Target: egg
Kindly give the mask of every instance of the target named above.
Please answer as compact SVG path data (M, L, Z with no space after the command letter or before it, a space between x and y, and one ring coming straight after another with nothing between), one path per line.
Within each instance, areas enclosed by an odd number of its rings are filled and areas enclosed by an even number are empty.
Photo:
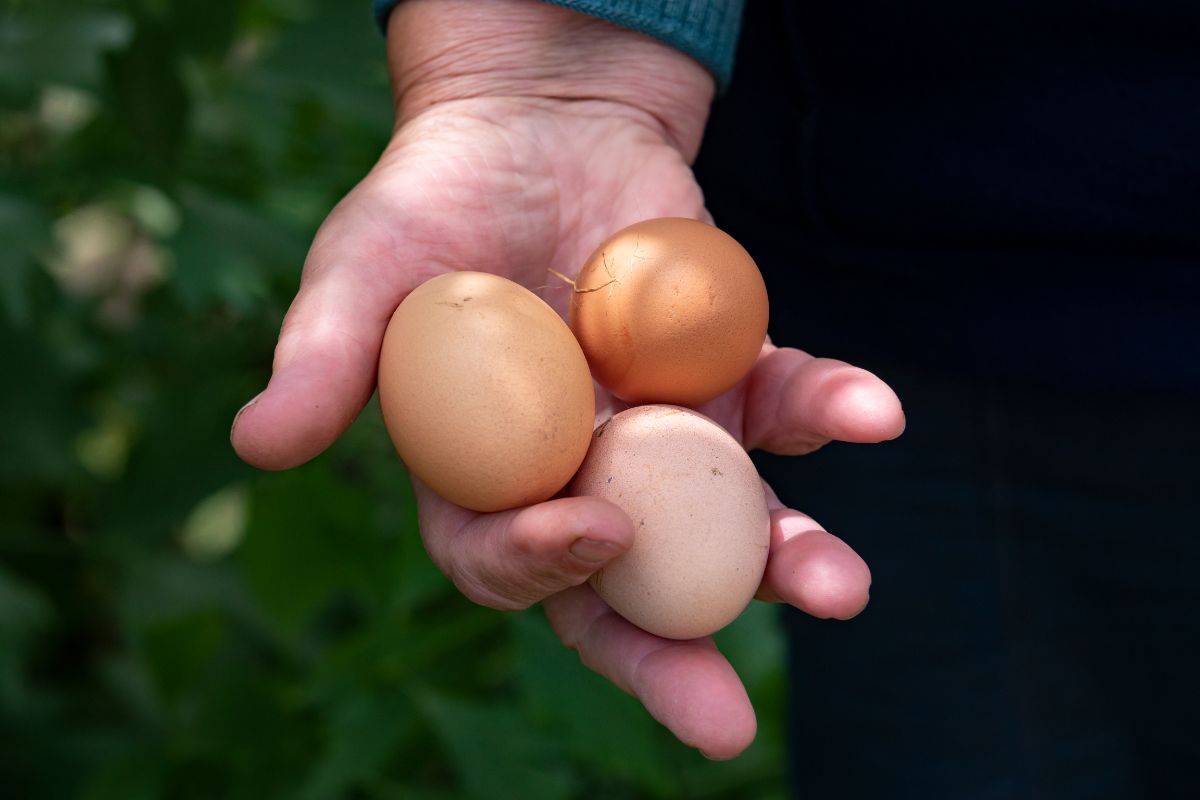
M673 639L688 639L712 634L736 618L754 597L764 574L769 546L769 513L762 483L748 454L721 426L699 413L677 406L647 404L620 412L596 429L589 452L568 490L570 494L596 496L613 502L629 515L637 531L631 548L592 576L592 587L617 613L650 633Z
M412 291L396 309L387 328L380 356L378 376L379 399L387 431L407 469L441 496L461 506L485 513L545 501L566 486L587 452L594 424L595 394L586 359L564 320L546 303L524 287L498 276L475 272L452 272L433 278Z
M737 241L714 226L684 218L660 218L636 223L614 234L590 256L575 279L568 319L598 382L629 403L664 403L694 406L718 396L738 383L752 367L767 335L768 303L764 281L753 259Z

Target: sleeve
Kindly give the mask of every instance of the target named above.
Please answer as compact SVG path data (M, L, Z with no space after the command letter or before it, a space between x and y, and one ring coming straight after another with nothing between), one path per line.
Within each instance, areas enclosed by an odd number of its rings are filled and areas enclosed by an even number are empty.
M587 14L654 37L694 58L713 74L720 89L726 88L731 78L743 7L745 0L544 0L553 4ZM374 0L374 14L381 29L386 29L387 17L400 0Z

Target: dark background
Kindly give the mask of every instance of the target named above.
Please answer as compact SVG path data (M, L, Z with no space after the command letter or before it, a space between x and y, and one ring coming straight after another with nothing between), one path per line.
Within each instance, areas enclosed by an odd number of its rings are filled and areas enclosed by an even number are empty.
M794 612L788 616L795 798L1168 798L1194 795L1200 754L1196 676L1200 495L1195 453L1200 446L1200 150L1200 24L1196 5L1173 0L980 4L757 0L748 4L733 85L716 103L696 170L715 220L754 253L772 295L771 332L776 342L869 367L896 389L906 411L907 429L897 441L867 447L833 444L801 460L755 455L761 470L783 501L804 510L850 542L872 568L872 605L849 625L826 625Z

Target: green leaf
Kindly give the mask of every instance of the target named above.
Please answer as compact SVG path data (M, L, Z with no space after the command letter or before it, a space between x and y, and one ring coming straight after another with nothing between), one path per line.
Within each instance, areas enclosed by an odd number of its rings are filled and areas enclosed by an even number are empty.
M518 678L523 697L539 718L570 749L572 757L593 767L599 774L616 776L633 783L646 793L661 797L675 796L677 779L657 736L661 728L637 701L582 665L577 655L560 643L541 614L532 612L515 616L512 621L519 650Z
M558 742L534 730L516 707L504 704L470 703L427 692L418 695L418 704L429 719L448 752L461 783L465 798L472 800L559 800L573 795L576 783L565 767Z
M85 420L68 371L60 361L65 358L64 349L34 330L14 330L0 322L0 374L9 376L20 385L20 391L0 391L0 419L20 421L5 427L0 452L0 479L16 485L35 483L54 485L64 481L77 470L72 454L74 439Z
M732 623L714 637L721 650L731 662L753 697L757 694L767 694L783 680L786 657L784 634L779 619L779 606L755 601Z
M31 88L51 83L62 83L93 87L99 86L101 78L102 55L107 51L126 45L132 37L134 26L126 14L111 9L73 8L66 14L56 3L25 2L18 13L11 3L0 13L0 90L6 94L28 92Z
M195 311L219 301L242 314L249 314L260 307L273 281L279 277L286 277L288 287L294 286L303 264L308 242L301 232L267 214L262 210L231 197L190 184L183 187L179 199L183 215L183 222L178 234L167 242L175 256L175 269L171 284L185 304Z
M240 0L171 0L171 17L172 29L182 48L194 53L212 56L219 56L226 52L231 45L236 29Z
M12 193L0 192L0 242L4 243L0 250L0 308L12 324L19 327L29 326L32 312L27 284L28 279L35 266L33 256L34 251L47 247L50 240L50 226L48 216L38 204L28 198Z
M346 796L353 787L379 773L387 762L394 757L402 737L417 726L415 707L402 692L394 691L378 694L361 694L351 697L336 708L329 726L328 746L305 780L301 800L319 800Z
M219 611L208 610L163 621L147 629L142 638L146 656L159 688L168 703L190 690L211 667L212 657L227 635L225 617Z
M270 47L259 70L255 74L255 90L265 94L281 94L288 97L314 96L337 117L353 120L370 128L385 129L391 124L392 108L385 67L385 41L374 24L370 14L348 12L341 0L319 0L315 4L315 13L297 25L289 26ZM336 47L330 46L330 41L339 43Z
M40 634L48 625L51 619L50 608L36 587L28 584L0 565L0 706L11 709L25 701L27 689L25 674L32 647Z
M389 595L393 576L391 538L369 524L370 495L361 488L340 480L332 471L329 457L290 472L271 476L254 485L247 535L237 554L244 576L264 609L289 636L296 638L320 611L347 592L358 602L378 605Z
M170 30L146 18L140 20L134 38L128 47L107 57L108 76L117 111L127 130L130 142L141 154L152 175L168 179L174 174L186 130L190 99L180 72L177 43Z
M146 552L144 547L113 548L110 556L119 562L121 569L120 591L117 600L117 609L122 624L134 634L161 626L170 626L175 619L200 618L217 611L238 625L240 631L257 635L262 641L270 642L272 638L267 621L256 606L233 566L226 562L215 564L198 564L177 553Z

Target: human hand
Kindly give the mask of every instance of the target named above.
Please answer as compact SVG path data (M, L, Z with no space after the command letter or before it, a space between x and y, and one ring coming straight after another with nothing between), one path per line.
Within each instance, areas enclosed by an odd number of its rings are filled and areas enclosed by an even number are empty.
M236 417L231 437L236 450L247 462L268 469L291 468L319 454L347 428L372 395L382 336L395 306L417 285L443 271L466 269L500 273L535 290L562 314L571 289L547 276L548 266L572 275L606 235L639 219L666 216L708 218L691 170L713 89L709 75L687 57L652 40L543 3L497 0L485 8L465 0L408 0L393 14L389 28L389 58L397 99L397 125L393 139L370 174L328 215L307 255L300 290L283 324L268 387ZM577 649L585 663L634 695L682 740L715 758L733 757L753 740L756 724L745 689L710 639L680 642L656 638L616 616L585 583L589 575L631 546L633 525L620 509L595 497L564 498L497 514L478 514L450 504L416 481L421 533L431 558L471 600L500 609L524 608L540 601L563 642ZM736 389L700 408L747 445L787 454L809 452L830 440L879 441L899 434L904 420L896 397L881 381L862 370L767 344L754 370ZM772 547L760 598L784 601L821 617L852 617L866 602L870 571L851 549L800 513L785 509L772 496ZM616 400L599 391L600 407L616 407Z

